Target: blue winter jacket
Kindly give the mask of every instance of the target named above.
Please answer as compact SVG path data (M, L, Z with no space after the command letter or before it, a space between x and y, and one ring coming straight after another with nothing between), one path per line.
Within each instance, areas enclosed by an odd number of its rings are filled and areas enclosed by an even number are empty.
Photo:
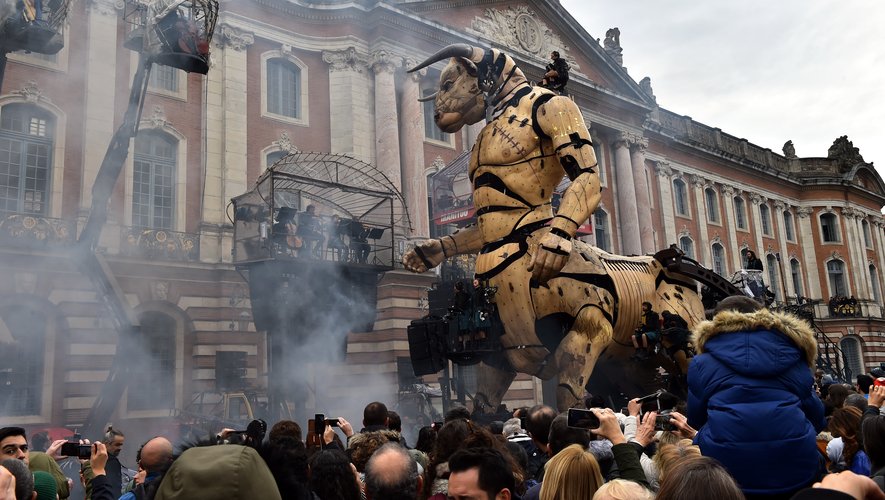
M775 494L792 492L811 485L820 472L820 459L815 437L826 425L823 405L813 390L812 370L817 351L814 335L807 323L793 316L761 310L750 314L726 311L694 327L693 342L699 354L691 362L688 373L688 422L699 431L695 439L703 454L721 462L746 494Z

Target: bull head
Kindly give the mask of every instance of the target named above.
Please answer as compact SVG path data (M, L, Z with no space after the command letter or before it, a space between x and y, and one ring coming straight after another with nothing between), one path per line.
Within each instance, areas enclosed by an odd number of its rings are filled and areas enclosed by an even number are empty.
M485 93L489 89L481 87L478 75L477 63L482 62L485 51L465 45L450 45L435 54L414 68L410 69L409 72L417 71L439 61L450 58L449 64L442 70L438 92L419 100L426 101L435 98L434 113L434 121L441 130L448 133L456 132L466 125L477 123L485 117L486 101Z

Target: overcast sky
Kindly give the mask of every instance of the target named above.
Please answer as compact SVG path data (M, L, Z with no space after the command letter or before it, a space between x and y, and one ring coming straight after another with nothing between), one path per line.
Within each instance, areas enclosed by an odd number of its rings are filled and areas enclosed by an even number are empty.
M604 39L608 28L619 27L625 67L636 82L649 75L659 105L781 154L783 144L791 138L798 156L824 156L835 138L847 134L867 162L874 162L880 175L885 176L885 28L885 0L745 0L737 1L657 0L560 0L562 4L594 38Z

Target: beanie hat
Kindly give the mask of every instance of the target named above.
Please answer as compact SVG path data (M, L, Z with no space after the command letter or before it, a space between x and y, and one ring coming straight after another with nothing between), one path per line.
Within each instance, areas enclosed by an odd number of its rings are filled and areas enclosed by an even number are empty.
M216 445L188 449L177 458L163 478L156 496L155 500L179 500L192 499L211 500L215 499L234 500L282 500L274 478L266 464L253 448L239 445Z
M56 482L52 475L46 472L40 471L36 471L34 474L34 489L37 493L37 500L56 500L57 493Z

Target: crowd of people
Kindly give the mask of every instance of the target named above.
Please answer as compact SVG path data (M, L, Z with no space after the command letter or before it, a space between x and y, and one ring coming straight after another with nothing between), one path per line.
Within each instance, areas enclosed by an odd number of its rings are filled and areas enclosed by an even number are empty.
M622 412L606 407L602 397L587 397L584 407L593 416L580 424L545 404L515 410L507 422L481 423L463 406L448 411L443 422L421 428L413 447L403 437L400 417L378 401L366 405L359 433L344 417L309 424L307 436L296 421L275 422L265 438L263 429L242 433L226 429L209 441L176 448L162 435L144 443L137 454L138 474L125 485L117 455L126 441L122 433L111 428L101 441L86 446L79 479L92 500L190 499L397 500L485 500L768 499L885 499L885 415L879 414L885 398L885 374L881 370L858 376L855 385L840 384L820 371L812 372L817 348L808 325L796 317L767 310L748 297L731 297L720 302L713 318L694 327L692 340L696 353L687 369L688 399L666 403L663 396L633 398ZM59 471L64 441L54 441L44 453L32 451L23 427L0 428L0 500L67 498L73 482Z

